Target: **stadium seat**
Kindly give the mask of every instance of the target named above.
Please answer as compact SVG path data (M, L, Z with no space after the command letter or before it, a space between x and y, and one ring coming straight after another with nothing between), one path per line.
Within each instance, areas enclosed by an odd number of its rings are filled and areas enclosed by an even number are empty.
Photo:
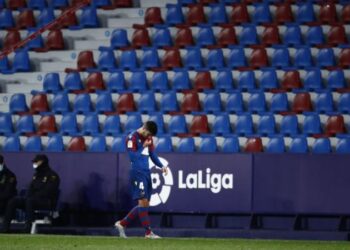
M50 137L49 137L45 151L52 152L60 152L64 151L64 145L63 141L62 136L58 134L55 134Z
M136 71L134 72L133 72L129 80L129 84L128 89L129 89L134 92L139 92L144 91L148 89L147 78L146 73L143 71Z
M137 28L139 29L135 29L132 36L131 42L133 46L133 47L138 48L147 47L151 45L151 41L148 32L148 30L144 28Z
M172 146L171 138L168 136L164 136L160 137L157 137L157 142L155 146L155 150L156 152L165 153L171 152L173 151Z
M0 12L0 28L3 29L11 28L15 26L14 17L13 19L12 11L8 9L4 9L3 7Z
M286 93L274 93L271 99L270 108L269 110L272 112L285 112L289 110L289 107L287 95Z
M99 113L111 112L115 110L114 109L111 94L108 92L100 92L97 97L95 107L95 111Z
M244 25L239 35L239 44L245 46L254 45L259 44L258 37L256 29L256 27L251 25L246 25L245 27Z
M292 111L300 113L305 112L312 111L312 106L310 94L307 92L303 93L297 93L294 98L292 105Z
M116 59L114 55L114 53L112 49L107 49L109 50L104 50L100 51L99 57L98 60L98 66L99 70L106 71L112 70L117 68L117 64Z
M194 41L191 29L187 27L179 27L175 36L175 45L178 47L183 47L192 46L194 45Z
M196 135L205 134L209 134L210 132L210 130L207 116L205 115L197 115L195 116L194 116L190 125L189 132Z
M294 58L294 66L295 66L299 68L305 68L312 67L313 65L313 61L311 52L310 48L306 47L299 47L301 48L297 48Z
M207 137L201 137L201 140L199 145L198 152L205 153L214 153L218 151L217 145L215 137L209 136Z
M339 111L343 113L350 113L350 93L342 93L339 98L337 108L338 106L338 111Z
M84 50L86 51L81 51L78 56L77 63L77 67L79 71L87 71L85 70L96 68L96 64L94 60L93 52L90 50Z
M181 104L181 111L185 113L189 113L202 110L201 109L201 107L198 94L196 93L198 92L189 92L184 94L183 100Z
M196 44L203 47L213 45L217 42L216 41L214 33L211 27L207 26L201 26L197 34L196 39Z
M160 107L161 111L166 112L178 111L179 109L176 96L176 93L170 91L163 94L160 103Z
M248 138L244 147L244 152L249 153L256 153L263 152L263 147L261 138Z
M267 136L273 135L276 133L275 124L275 120L273 115L269 114L264 114L266 115L260 115L259 118L257 129L257 133L261 135L269 135Z
M350 49L348 48L342 48L340 52L338 58L338 62L341 67L344 68L348 69L350 66L350 58L349 60L350 54Z
M49 50L63 50L65 47L63 35L61 30L50 30L46 38L45 47Z
M79 27L84 28L95 28L99 27L99 21L98 19L96 7L92 6L88 6L90 7L84 7L82 10L82 12L79 19Z
M194 4L189 6L188 7L188 12L186 18L186 23L193 26L193 25L197 25L202 23L206 23L206 20L203 6L199 4Z
M256 93L251 93L249 98L248 101L248 109L249 111L257 113L266 111L266 104L264 92L254 92Z
M349 154L350 152L350 138L339 138L335 150L336 153L344 153Z
M310 45L320 45L325 43L325 38L323 34L323 31L321 26L310 26L307 31L306 34L306 43Z
M121 70L120 72L116 72L110 73L109 77L106 83L107 89L111 91L112 92L117 92L121 90L125 90L126 88L125 78L123 73Z
M250 17L248 12L247 5L244 3L240 3L232 6L232 11L230 17L230 21L231 23L236 24L249 23L250 21Z
M273 69L265 69L261 71L263 72L262 73L259 78L259 82L260 88L265 89L272 89L279 88L279 82L278 80L276 71Z
M288 46L297 46L303 44L303 42L301 30L299 25L295 25L291 24L293 25L286 25L286 29L283 35L283 43Z
M32 115L22 115L24 116L20 116L16 123L16 132L20 133L21 134L27 134L34 133L35 131L35 127L33 117Z
M308 151L308 146L307 141L305 137L296 137L294 138L293 138L289 147L289 148L288 152L293 153L307 153Z
M293 136L298 134L299 133L298 124L298 120L296 115L285 115L287 116L283 116L281 121L280 124L280 133L286 136Z
M121 127L120 120L119 116L115 115L110 115L109 117L108 115L104 122L103 129L103 133L106 135L117 135L121 133Z
M100 130L99 127L99 122L98 117L97 115L93 113L94 114L86 114L84 117L82 124L82 128L81 130L84 135L94 135L98 134Z
M47 73L44 78L43 83L43 88L45 92L52 93L56 93L59 91L61 91L62 87L60 82L60 78L58 73Z
M268 67L269 66L269 62L267 53L265 48L255 48L257 49L253 49L250 55L249 60L249 66L255 69L260 68Z
M78 25L78 20L76 15L75 12L71 12L66 15L63 15L63 16L60 23L60 27L65 28L76 28L76 27L80 29L80 27ZM62 10L61 14L65 13L64 12L64 10Z
M336 64L334 52L332 48L322 48L324 49L320 49L317 55L317 57L316 61L318 66L323 67L328 67L335 66Z
M83 88L83 84L79 72L69 72L71 73L67 73L65 78L64 81L64 89L69 91L73 91L82 90Z
M242 114L238 116L237 119L235 126L235 131L234 129L235 134L242 136L250 135L253 134L253 125L252 116L249 114Z
M177 4L167 4L166 7L167 11L166 12L166 23L170 25L175 25L179 24L184 23L184 17L182 11L181 6Z
M221 111L221 103L220 94L217 92L207 92L203 101L203 110L208 113L215 113Z
M214 4L210 6L209 22L214 25L217 24L223 24L228 22L228 18L227 20L225 5L223 4Z
M158 128L157 135L163 136L165 129L165 125L163 117L163 114L158 112L150 112L148 115L148 120L156 123Z
M261 37L262 44L269 46L274 45L282 43L281 42L279 35L278 27L276 26L266 26L262 34L262 39Z
M21 146L19 137L14 135L15 136L6 137L3 144L2 151L7 152L19 152L21 150Z
M291 89L297 89L302 87L302 82L300 76L299 71L295 70L291 71L286 71L283 76L283 78L281 82L281 87L284 89L290 90Z
M250 90L255 89L255 76L254 71L243 71L239 73L238 80L238 87L241 89L245 89Z
M167 131L168 133L173 135L186 133L188 132L186 123L185 116L183 115L173 115L175 116L171 116L170 120L168 122L167 127Z
M203 67L203 63L200 49L197 47L189 47L186 49L186 53L183 59L184 66L188 69L200 69Z
M95 136L91 141L88 147L88 151L91 152L105 152L107 151L107 147L106 140L104 136Z
M233 113L235 113L240 112L244 110L242 93L240 92L232 92L234 93L230 93L226 100L225 110L228 112Z
M67 149L67 151L76 152L85 152L86 150L86 146L85 142L84 137L73 137L68 144Z
M172 46L172 40L170 32L168 28L162 27L157 27L152 37L153 46L161 47L168 46Z
M321 73L320 69L309 69L303 79L303 83L304 87L305 88L309 90L315 90L322 89L323 87L323 82Z
M8 135L13 133L12 117L11 116L9 113L0 113L0 135Z
M315 110L320 113L329 112L333 111L333 101L332 94L329 92L320 92L322 93L318 93L315 100Z
M120 48L126 47L130 46L130 43L128 39L127 32L125 29L114 29L111 36L111 47L115 49Z
M12 113L19 113L28 112L28 107L26 103L26 98L24 94L20 93L16 94L14 94L11 96L9 106L11 114Z
M318 17L319 21L320 21L325 24L331 24L337 21L337 13L335 4L330 2L325 2L320 5L319 13Z
M137 104L137 110L144 113L148 113L157 110L155 97L153 92L143 92L140 97Z
M191 153L197 151L195 150L195 146L194 139L191 137L187 137L189 138L180 138L180 139L176 147L176 152L185 153Z
M201 72L197 72L196 77L195 75L193 86L194 84L194 89L199 90L199 91L211 89L214 87L213 84L210 72L208 71L199 71Z
M283 137L270 137L269 141L268 142L264 151L268 153L284 153L285 151L285 146Z
M212 130L212 133L218 135L227 135L231 134L231 127L229 118L227 114L218 114L217 116L216 114L213 122L211 126Z
M114 0L114 6L118 8L129 8L133 6L133 1L131 0Z
M27 152L41 152L42 150L42 146L41 137L39 136L31 136L33 137L28 137L26 141L25 141L23 146L23 150Z
M303 134L308 135L321 134L322 132L321 123L320 118L318 114L309 114L311 115L306 115L304 116L303 127Z
M336 46L342 44L348 44L348 40L346 34L346 32L344 26L340 25L336 25L338 26L331 26L327 36L327 43L333 46Z
M238 138L236 137L231 136L229 137L225 137L222 143L220 151L226 153L238 153L240 151L239 146Z
M17 16L16 28L21 29L25 29L32 28L36 27L36 23L34 15L33 10L29 9L24 9L20 11L18 17Z
M217 74L215 80L215 88L221 91L233 90L233 81L232 72L228 70L219 70Z
M144 20L145 24L149 26L153 26L158 24L162 24L163 22L163 20L161 14L161 9L158 7L151 7L146 9Z
M133 95L132 93L123 93L125 94L121 94L118 99L116 105L116 109L118 113L123 113L136 111L136 107Z
M10 67L8 57L6 56L1 59L0 60L0 72L5 73L5 72L9 72L10 71Z
M290 66L290 58L288 48L284 47L280 47L282 48L275 48L271 59L271 65L276 68L286 68Z
M280 2L276 5L275 18L275 22L276 22L280 24L291 23L293 23L294 19L293 14L290 3L288 2L282 2L284 1Z
M37 37L32 40L28 42L26 47L30 50L34 50L39 49L44 47L44 42L42 37L40 33ZM35 30L29 30L27 36L29 36L35 32Z
M206 63L208 68L211 69L220 69L225 67L225 61L223 53L221 49L214 49L210 50L207 57L207 61Z
M60 126L59 125L61 134L66 135L76 135L78 132L78 125L76 115L73 113L67 113L62 116L62 118Z
M120 58L119 64L120 62L120 67L125 70L133 70L138 68L139 67L137 58L136 51L134 50L125 50L127 51L122 51Z
M104 90L105 88L103 77L102 73L100 72L92 72L94 73L90 73L87 78L86 81L85 85L87 90L90 92L94 92L97 90Z
M235 45L238 44L237 38L236 36L235 29L232 27L222 27L222 28L217 36L217 44L222 47L226 47L231 45Z
M129 114L124 124L124 133L129 133L136 130L142 126L142 122L141 115L137 114Z
M331 151L332 151L330 142L329 138L317 138L312 146L312 153L331 153Z
M325 133L328 135L333 136L338 134L342 134L346 133L346 129L344 119L345 118L341 115L331 115L333 116L329 116L325 125Z
M231 48L229 53L228 58L227 66L231 68L235 68L248 66L247 65L247 60L246 60L244 52L243 47L233 47L235 48Z
M27 72L31 70L30 60L28 51L24 49L22 50L18 50L15 54L12 64L12 70L15 72Z
M253 21L258 24L265 23L271 23L272 21L272 20L269 8L269 4L265 3L258 3L254 5Z
M43 112L48 112L49 110L49 106L46 94L42 93L34 94L31 100L30 107L30 112L34 114L37 114Z
M152 76L151 83L151 89L155 91L165 91L169 89L169 81L168 76L166 72L154 72Z
M38 27L42 27L52 22L55 18L54 12L52 8L44 8L46 9L42 9L38 17Z
M51 110L56 113L62 113L69 112L70 110L70 105L67 93L63 92L59 92L55 94L51 103Z
M178 49L167 49L164 54L162 60L162 66L167 69L179 68L182 67L182 62L180 53Z
M126 142L125 137L121 136L119 137L114 137L114 138L111 145L111 149L109 149L113 152L116 152L121 153L126 152Z
M350 5L348 4L344 6L343 6L341 14L341 20L345 23L350 23Z
M314 13L313 6L312 2L304 2L299 4L297 9L296 16L297 18L295 19L299 22L304 23L312 22L315 21L315 17Z
M49 116L42 116L38 124L37 134L41 135L45 135L53 133L57 133L57 129L56 125L55 116L51 115L47 115Z

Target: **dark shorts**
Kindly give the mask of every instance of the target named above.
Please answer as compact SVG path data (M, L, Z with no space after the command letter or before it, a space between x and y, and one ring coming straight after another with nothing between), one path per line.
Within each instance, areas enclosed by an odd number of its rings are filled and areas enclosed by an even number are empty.
M151 177L149 172L145 172L132 170L130 172L130 178L132 193L131 192L132 198L133 200L137 200L147 198L149 201L152 193L152 182Z

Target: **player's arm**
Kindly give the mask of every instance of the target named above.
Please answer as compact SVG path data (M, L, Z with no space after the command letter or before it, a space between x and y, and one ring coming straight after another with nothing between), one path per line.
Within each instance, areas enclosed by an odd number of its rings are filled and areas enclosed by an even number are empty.
M150 140L148 147L149 147L149 155L152 161L157 167L161 168L163 173L166 175L168 171L167 166L164 166L159 159L157 155L154 151L153 139L152 141L152 139L148 139Z

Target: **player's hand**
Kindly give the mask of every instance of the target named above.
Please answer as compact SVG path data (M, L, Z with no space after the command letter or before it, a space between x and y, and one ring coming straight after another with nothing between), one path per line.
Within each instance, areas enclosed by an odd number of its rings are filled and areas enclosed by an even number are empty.
M152 139L146 139L144 143L143 142L143 146L144 148L150 146L152 143Z
M165 166L163 168L162 166L162 171L165 176L168 174L168 168L169 167Z

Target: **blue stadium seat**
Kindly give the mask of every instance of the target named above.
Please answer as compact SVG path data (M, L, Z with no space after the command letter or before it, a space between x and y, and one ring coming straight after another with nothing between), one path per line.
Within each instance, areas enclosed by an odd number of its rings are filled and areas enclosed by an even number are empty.
M333 111L333 100L331 92L320 92L322 93L318 93L315 100L315 110L319 112L329 112Z
M184 17L182 11L181 6L177 4L167 4L166 7L167 10L166 15L166 23L170 25L174 25L184 23Z
M248 90L255 89L255 78L254 71L243 71L239 73L238 80L238 85L240 89L246 89Z
M91 141L88 147L88 151L91 152L105 152L107 151L107 147L106 140L104 136L95 136Z
M95 0L91 3L97 7L107 7L107 8L111 6L111 1L109 0Z
M24 94L20 93L16 94L13 94L10 99L9 108L10 108L10 112L14 113L27 112L28 112L28 107L26 103L26 98Z
M12 118L10 114L8 113L0 113L0 134L3 135L7 135L13 133L13 129Z
M332 152L331 145L329 138L317 138L312 146L312 152L315 153L330 153Z
M308 2L299 3L296 15L296 20L299 22L304 23L311 22L315 21L315 18L312 1Z
M249 114L242 114L238 116L237 119L235 126L235 134L242 135L244 136L253 134L253 125L252 116Z
M106 71L116 69L117 65L116 59L114 55L114 53L112 49L103 49L105 50L101 50L99 55L98 62L98 66L99 70Z
M95 28L99 27L99 23L97 13L96 7L92 6L88 7L86 7L82 9L82 11L79 22L79 26L82 28Z
M15 72L27 72L31 70L30 61L29 55L27 50L23 49L24 50L18 50L15 54L12 65L12 70Z
M114 48L118 48L127 47L131 44L130 43L128 39L127 32L125 29L114 29L111 36L111 47Z
M207 62L206 64L208 68L213 69L217 69L224 68L225 66L225 61L222 49L213 49L209 51L207 58Z
M243 98L241 92L233 92L232 94L231 92L227 98L226 102L226 106L225 110L228 112L235 113L240 112L244 110L243 103Z
M265 89L271 89L278 88L279 86L279 84L276 71L273 69L264 69L262 72L262 73L259 78L259 82L260 88Z
M108 112L112 112L114 109L112 98L110 93L108 92L100 92L97 97L95 106L95 110L100 113Z
M39 136L31 136L33 137L28 137L26 141L25 141L23 146L23 150L29 152L38 152L42 151L42 146L41 137Z
M29 49L34 49L43 48L44 46L43 38L42 37L40 33L37 37L32 40L28 42L26 47ZM27 37L34 33L35 31L36 30L32 30L28 31Z
M21 146L19 137L14 135L15 136L6 137L2 148L2 151L7 152L19 152L21 150Z
M83 86L80 74L79 72L69 72L71 73L67 73L66 76L64 80L64 88L69 91L83 90Z
M137 110L141 112L149 112L156 111L156 102L155 97L153 92L143 92L141 95L141 96L138 101Z
M141 64L144 69L160 67L160 63L158 53L156 48L144 48L143 50L143 54L141 60Z
M260 115L257 128L257 133L261 135L266 135L271 136L269 135L274 135L276 131L275 130L275 120L273 115L269 114L264 114L266 115Z
M233 47L235 48L231 48L230 53L229 51L227 66L233 68L242 67L247 66L247 63L244 52L243 47Z
M116 152L121 153L126 152L126 138L123 136L119 136L121 137L115 137L113 140L111 145L111 149L109 149L113 152Z
M109 90L113 92L117 92L121 90L125 90L125 79L124 75L122 71L118 72L116 72L110 73L109 77L106 84L108 89Z
M154 73L151 80L151 86L152 90L158 91L162 91L167 90L169 89L168 78L167 72L154 72Z
M5 73L9 72L13 73L10 70L10 68L9 61L7 56L6 56L1 59L0 60L0 72Z
M46 7L47 5L46 1L44 0L28 0L28 2L27 3L29 8L34 9L42 9Z
M227 135L231 134L231 126L229 118L230 117L226 114L218 114L217 116L216 114L212 125L212 133L216 134L217 135Z
M325 44L325 41L322 28L321 26L310 26L307 31L306 34L306 43L310 45L314 45Z
M172 115L167 125L167 129L169 134L176 134L187 133L188 131L186 123L185 116L183 115L174 115L173 117Z
M189 69L199 69L203 67L203 63L200 49L198 48L200 47L188 47L186 50L186 54L183 60L184 60L184 65Z
M284 153L285 151L285 146L283 137L270 137L269 141L268 142L264 151L268 153Z
M329 73L327 79L327 84L328 88L336 89L339 88L345 88L347 85L345 77L344 72L343 70L332 70L334 71L329 71Z
M344 138L337 138L339 139L337 144L336 147L335 152L338 153L344 153L349 154L350 152L350 138L348 137Z
M70 106L68 97L67 93L63 92L57 92L54 96L51 105L51 110L56 113L62 113L69 112L70 110Z
M221 152L230 153L238 153L240 151L239 146L238 138L233 136L231 137L225 137L221 147Z
M270 110L272 112L282 112L287 111L289 110L288 105L288 101L287 94L285 93L274 93L271 99Z
M58 73L47 73L44 78L43 83L43 88L45 92L51 93L55 93L62 90L62 87L60 82L60 78Z
M119 116L115 115L110 115L109 117L108 115L104 122L103 129L103 133L107 135L117 135L121 133L121 127L120 120Z
M220 24L227 23L228 21L226 13L225 5L223 4L214 4L210 6L209 21L212 24Z
M285 115L287 116L283 116L283 117L280 124L280 133L284 135L293 136L298 134L299 133L298 124L298 120L296 115Z
M338 111L342 112L343 113L350 113L350 93L342 93L339 98L337 107Z
M304 76L303 82L304 88L311 90L323 89L322 77L320 69L316 68L318 69L309 69L306 73L305 78Z
M320 118L318 114L307 114L309 115L305 115L303 123L303 134L307 135L318 134L322 133L321 123Z
M179 71L175 72L175 73L173 77L172 86L172 88L175 90L183 90L190 89L191 87L191 82L190 80L188 71Z
M69 5L68 0L52 0L50 4L53 6L51 7L57 8L61 8L68 7Z
M326 67L335 66L336 64L334 52L332 48L322 48L324 49L320 49L317 55L317 57L316 61L318 66L322 67Z
M153 121L157 124L158 130L157 135L163 135L165 130L164 131L164 126L163 115L161 113L155 112L154 113L150 113L148 119L149 121Z
M172 152L172 142L170 137L168 136L162 136L157 138L157 142L155 146L155 151L163 153Z
M55 134L50 137L47 143L46 149L45 150L49 152L60 152L64 151L64 145L62 136L58 134Z
M195 146L194 139L191 137L187 138L180 138L180 140L176 148L176 152L187 153L195 152Z
M124 125L124 133L129 133L136 130L142 126L142 122L141 115L139 114L129 114L127 117L127 118Z
M61 134L66 135L71 135L73 136L78 134L78 126L76 116L74 113L67 113L62 116L62 118L60 126L60 130Z
M147 89L148 88L147 79L146 73L143 71L135 71L137 72L133 72L130 78L129 83L129 89L133 91L143 91Z
M292 46L297 46L303 44L302 36L300 26L298 25L286 25L286 29L283 35L283 42L285 45Z
M81 130L84 135L94 135L98 134L100 130L99 127L99 123L98 116L95 114L86 114L82 123L82 128Z
M211 136L206 136L208 137L202 137L199 146L199 150L197 151L204 153L213 153L218 151L217 146L216 140L215 137Z
M218 71L218 72L215 79L215 85L216 89L222 90L226 90L225 91L233 89L233 81L232 72L228 70L224 70L226 71Z
M0 12L0 27L1 29L5 29L10 28L15 26L14 17L13 19L12 11L9 9L2 9Z
M272 20L269 8L269 4L267 3L257 3L259 4L255 4L254 9L253 18L254 22L259 23L271 23L272 21Z
M313 62L310 48L306 47L301 47L296 49L294 60L294 66L298 67L299 68L304 68L311 67L313 64Z
M165 27L156 27L155 30L155 32L152 38L153 44L153 45L158 47L171 46L173 45L171 35L169 29Z
M275 48L273 53L272 56L272 66L278 68L290 67L290 61L289 52L287 48L286 47L282 47L280 48Z
M127 50L121 52L120 61L120 67L125 70L132 70L138 68L137 58L136 51L134 50Z
M296 137L292 139L288 152L293 153L307 153L308 151L308 146L306 137Z
M266 104L264 92L254 92L256 93L251 93L249 98L248 101L248 110L252 112L261 112L266 111Z
M85 93L86 94L82 94L76 95L76 96L73 103L73 109L78 113L86 113L92 111L91 99L89 94Z
M245 25L247 26L243 26L240 34L239 35L239 44L244 46L249 45L259 44L258 37L256 29L256 26L250 25Z
M204 111L211 113L213 113L221 111L221 103L220 94L217 92L207 92L203 101L203 107Z
M162 98L160 103L160 107L161 111L165 112L178 111L179 109L177 101L176 94L175 92L169 91L171 92L167 92L162 95Z
M211 26L201 25L197 35L196 38L196 44L199 46L208 46L216 44L215 36Z
M54 20L55 20L54 10L51 8L45 8L44 10L43 8L38 17L38 26L41 27L42 27L50 23Z
M21 133L19 134L34 133L35 131L35 127L33 117L32 115L24 115L26 116L21 116L16 123L16 132Z

